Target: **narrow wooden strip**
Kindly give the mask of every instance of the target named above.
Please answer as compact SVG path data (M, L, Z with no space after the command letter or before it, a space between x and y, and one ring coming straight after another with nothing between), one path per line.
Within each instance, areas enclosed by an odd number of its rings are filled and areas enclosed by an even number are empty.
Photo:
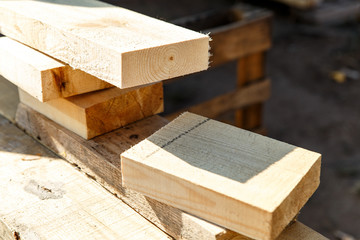
M141 119L154 115L163 111L163 92L162 83L157 83L149 86L133 89L125 89L113 88L71 97L66 99L61 98L42 103L25 92L20 90L20 101L58 123L86 139L92 138Z
M173 206L220 225L253 238L266 240L275 239L294 218L319 185L321 155L304 149L274 140L222 123L190 113L185 113L154 134L125 152L121 156L121 166L123 185L157 200Z
M121 88L126 88L150 83L208 69L209 37L205 35L189 30L118 7L94 0L65 0L41 1L31 0L27 1L9 0L0 2L0 27L1 33L65 62L76 69L80 69Z
M172 120L179 116L182 112L187 111L205 116L210 118L214 118L221 114L230 110L233 110L256 103L263 102L270 97L270 80L265 80L258 83L250 85L250 86L238 89L229 93L222 95L205 102L177 112L166 116L167 120Z
M5 37L0 37L0 74L13 83L34 97L43 102L62 97L67 97L93 91L111 87L112 85L86 73L79 70L75 70L68 66L58 61L39 52L20 43Z
M260 52L245 57L238 60L237 71L237 85L238 89L240 89L247 85L253 84L253 82L265 77L265 52ZM237 127L243 128L248 130L261 127L262 123L262 117L263 105L260 103L247 107L243 109L240 109L235 112L235 123Z
M8 123L4 118L0 117L0 231L0 239L8 240L33 239L45 239L50 240L67 239L127 240L142 240L146 239L157 240L172 239L120 200L69 164L51 154L42 146L13 125Z
M124 188L121 183L120 154L168 123L165 119L158 116L153 116L122 128L97 137L91 140L85 140L82 138L52 121L23 104L19 104L16 119L17 124L29 134L71 163L75 164L84 172L95 178L97 182L116 195L138 212L170 235L176 238L191 240L228 240L238 235L231 231L192 216L177 209L144 196L134 191Z

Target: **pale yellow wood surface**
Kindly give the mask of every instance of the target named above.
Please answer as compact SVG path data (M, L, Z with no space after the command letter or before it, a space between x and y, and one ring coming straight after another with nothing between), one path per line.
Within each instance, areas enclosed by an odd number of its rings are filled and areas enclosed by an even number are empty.
M30 95L19 89L20 101L84 138L89 139L121 127L138 120L154 115L163 111L163 92L162 83L156 83L151 85L139 88L131 88L127 89L111 88L107 89L75 96L64 99L62 98L56 99L43 103L34 98Z
M307 150L274 140L228 125L190 113L185 113L145 140L123 153L121 163L122 177L124 186L144 194L157 200L176 207L200 217L255 239L275 239L297 214L319 185L321 155Z
M171 239L167 235L153 225L120 200L85 175L77 171L74 167L55 156L20 130L0 116L0 239L13 240L64 239L96 239L103 240L112 239L116 240L149 239L157 240Z
M76 69L80 69L121 88L125 88L154 82L208 69L209 36L192 31L152 18L118 7L94 0L70 0L34 1L5 0L0 2L0 29L3 34L8 36L65 62Z
M41 53L20 43L5 37L0 37L0 74L17 86L26 91L34 97L41 101L46 101L61 97L67 97L79 94L111 87L112 85L82 71L72 69L71 67Z

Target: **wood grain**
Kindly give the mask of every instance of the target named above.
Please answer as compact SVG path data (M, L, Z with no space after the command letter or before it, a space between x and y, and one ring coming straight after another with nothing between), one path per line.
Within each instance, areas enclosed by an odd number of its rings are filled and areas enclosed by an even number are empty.
M121 156L121 166L123 185L157 200L178 208L252 238L268 240L276 238L292 220L314 192L319 184L321 155L304 149L274 140L203 117L189 113L185 113L154 134L125 152Z
M30 1L8 0L0 2L0 27L1 33L65 62L76 69L80 69L112 84L121 88L126 88L150 83L208 69L209 37L205 35L189 30L118 7L94 0L66 0Z
M9 240L25 239L30 240L40 239L57 240L61 239L66 240L75 239L122 240L142 240L146 239L159 240L171 239L169 236L142 217L127 205L69 164L57 157L30 137L0 116L0 231L0 239Z
M112 87L112 85L88 74L79 70L74 70L71 67L41 53L20 43L5 37L0 37L0 74L13 83L34 97L43 102L58 98L71 96L102 89Z
M92 138L141 119L154 115L163 111L163 90L162 83L156 83L151 85L139 88L132 88L126 89L112 88L70 97L65 99L59 98L43 103L39 101L23 91L19 90L20 101L46 116L56 122L86 139Z

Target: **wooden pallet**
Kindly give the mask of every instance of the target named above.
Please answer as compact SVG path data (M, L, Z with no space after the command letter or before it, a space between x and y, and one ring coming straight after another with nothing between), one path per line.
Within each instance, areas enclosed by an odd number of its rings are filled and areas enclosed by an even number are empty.
M262 103L268 99L270 95L270 81L266 80L265 65L265 59L266 51L271 47L271 22L272 14L268 11L262 9L251 7L247 5L239 4L228 10L222 11L209 12L179 19L174 21L174 23L191 29L200 30L205 33L209 33L212 40L210 43L211 51L210 66L215 67L233 61L237 61L237 89L232 92L219 96L205 102L178 112L172 113L167 116L168 120L172 120L185 110L208 117L216 118L230 111L235 111L235 118L232 124L245 129L256 131L262 128Z

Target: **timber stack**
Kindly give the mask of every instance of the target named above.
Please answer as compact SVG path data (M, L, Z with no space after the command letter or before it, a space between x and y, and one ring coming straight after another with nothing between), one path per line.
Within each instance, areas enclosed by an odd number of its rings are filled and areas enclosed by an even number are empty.
M205 35L124 9L94 0L58 1L0 1L0 31L6 36L0 39L0 73L19 88L20 103L17 108L15 121L18 126L117 196L120 200L91 185L90 190L76 197L76 187L80 189L89 183L76 173L68 174L69 169L60 164L49 162L38 167L55 177L58 171L65 171L59 178L67 176L68 191L54 191L46 187L40 187L32 181L24 188L28 191L41 190L45 200L51 195L65 197L63 201L57 203L31 200L33 198L21 198L17 204L0 203L0 208L11 205L11 209L0 210L0 239L78 239L77 230L91 239L118 239L119 235L126 239L163 239L216 240L253 239L266 240L279 239L327 239L296 220L296 215L319 186L321 154L284 143L191 113L185 113L169 123L166 119L156 115L163 110L163 91L161 81L171 78L208 69L209 59L209 37ZM53 211L66 205L67 214L54 215ZM88 202L91 207L78 212L79 203ZM31 216L38 205L50 212L39 211L37 215ZM110 228L114 235L107 235ZM142 216L152 223L141 220ZM113 212L106 206L113 206ZM76 227L70 224L76 222Z

